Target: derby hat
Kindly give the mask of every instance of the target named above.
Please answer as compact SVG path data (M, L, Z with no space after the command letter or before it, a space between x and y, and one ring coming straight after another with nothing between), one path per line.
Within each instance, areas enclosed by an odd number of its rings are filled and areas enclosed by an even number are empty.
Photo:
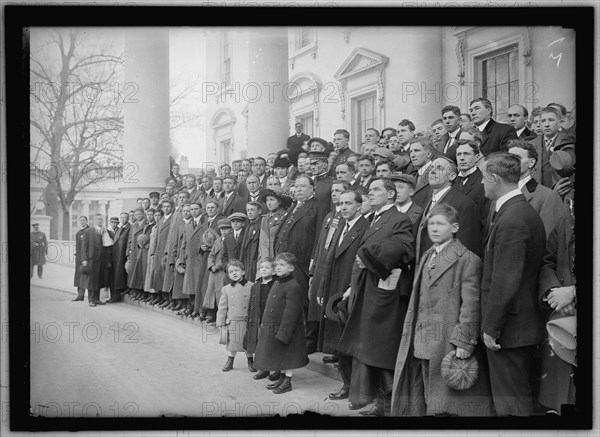
M550 157L549 161L553 171L558 177L557 179L565 178L570 177L574 174L575 170L575 166L574 157L569 153L563 150L555 150Z

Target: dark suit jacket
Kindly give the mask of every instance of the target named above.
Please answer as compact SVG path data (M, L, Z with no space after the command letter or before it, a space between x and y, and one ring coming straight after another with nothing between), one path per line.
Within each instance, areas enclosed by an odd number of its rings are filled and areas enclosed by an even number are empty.
M536 138L538 136L534 133L536 132L531 131L529 128L525 127L525 128L518 137L520 139L527 140L525 141L530 141Z
M244 180L238 184L237 191L238 194L244 199L248 197L249 193L246 183L246 181ZM266 174L263 177L262 181L260 181L259 187L259 191L261 191L266 188L266 184L268 177Z
M454 238L459 240L472 252L481 257L481 240L482 226L478 206L470 199L453 187L448 190L439 203L443 203L452 206L457 210L459 217L459 229ZM419 259L432 244L427 231L427 216L430 210L431 196L425 207L417 230L416 239L416 263Z
M306 134L302 133L299 138L296 134L295 134L287 138L287 148L292 151L296 151L301 150L304 143L304 142L309 140L310 138L311 137Z
M224 239L223 242L222 263L224 267L228 261L235 259L241 261L241 253L243 246L243 242L246 229L247 228L243 228L240 233L236 242L233 232Z
M124 267L125 265L127 254L127 246L131 225L127 223L122 227L117 229L113 238L114 242L113 249L114 284L115 289L122 289L127 288L127 275Z
M246 214L246 205L247 201L237 193L233 191L233 193L227 202L225 196L219 200L219 207L222 215L226 218L235 212L240 212Z
M490 119L483 132L482 131L483 140L480 147L481 153L485 156L498 151L506 151L508 140L513 139L517 139L516 130L509 124L499 123L492 119Z
M458 138L462 131L460 127L453 141L448 148L444 154L444 148L450 137L449 133L447 132L441 137L438 143L437 151L442 154L451 159L456 163L456 150L458 146Z
M425 172L424 172L422 176L419 176L417 170L413 173L417 178L418 175L417 184L415 188L415 193L413 196L412 200L420 206L424 208L431 197L432 189L429 183L428 177L431 168L431 164Z
M355 189L362 185L363 178L359 175L356 179L354 185L353 183L351 187L353 190ZM369 180L367 183L367 185L375 176L374 174Z
M412 223L418 225L420 218L421 215L423 211L423 208L421 207L413 201L411 205L407 211L406 214L410 219Z
M545 329L543 315L538 304L538 277L544 254L546 242L544 226L538 214L521 193L505 202L497 213L491 226L489 235L485 242L484 251L481 303L482 315L481 325L482 333L486 333L497 340L503 349L533 345L543 341Z
M329 176L335 179L336 177L336 167L341 164L344 164L347 160L347 158L353 154L355 153L349 148L351 147L347 147L347 148L340 152L335 158L328 172L328 176Z
M468 176L464 184L458 176L454 183L453 187L473 200L478 207L482 225L484 225L489 213L491 200L486 197L482 182L483 176L482 172L477 168L475 172Z
M315 196L317 200L330 210L333 206L331 198L331 188L335 179L327 175L321 177L315 181Z

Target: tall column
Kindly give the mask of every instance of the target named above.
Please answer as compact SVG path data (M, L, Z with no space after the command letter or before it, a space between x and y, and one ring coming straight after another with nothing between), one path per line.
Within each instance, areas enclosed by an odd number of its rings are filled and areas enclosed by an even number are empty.
M138 28L127 30L125 50L125 82L123 95L125 99L124 122L124 152L123 173L120 188L124 211L137 207L136 198L147 197L150 191L164 191L164 182L169 174L169 131L170 127L169 94L169 30L162 28Z
M263 30L249 30L249 84L257 84L257 88L261 90L261 94L256 99L254 91L248 86L248 96L250 100L248 105L248 124L247 135L249 156L262 156L266 158L267 153L286 148L288 134L288 121L289 103L284 97L283 90L288 81L288 42L287 27L278 28L273 27L267 33Z
M89 207L91 202L88 200L82 200L81 203L82 207L81 211L81 215L84 216L88 218L88 222L91 218L89 216Z

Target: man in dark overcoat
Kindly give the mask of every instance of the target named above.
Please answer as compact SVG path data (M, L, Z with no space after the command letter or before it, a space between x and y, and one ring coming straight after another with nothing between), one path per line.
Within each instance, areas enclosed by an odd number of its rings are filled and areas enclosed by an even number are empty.
M33 223L33 231L30 235L30 278L33 278L33 270L34 266L37 266L37 274L40 279L42 278L43 270L43 266L46 262L45 257L47 255L48 245L46 235L39 230L39 223Z
M89 306L94 307L99 303L104 304L99 299L102 277L102 273L101 268L102 260L103 240L102 242L103 219L102 215L98 214L94 217L94 225L85 229L83 236L81 247L81 263L82 267L86 267L87 273L82 273L80 285L88 290L88 296Z
M110 297L109 302L113 303L121 301L121 294L127 287L127 275L125 268L127 245L131 226L128 221L128 213L122 212L119 217L119 224L116 230L113 238L114 242L113 247L113 261L114 277L113 288L110 290L114 293Z
M370 227L363 235L352 272L351 287L348 292L348 318L338 345L338 351L352 357L352 373L349 397L350 409L359 409L376 400L372 408L363 414L381 416L390 409L394 367L403 328L403 321L407 307L407 300L396 291L401 270L409 268L414 258L414 248L413 225L409 218L395 208L396 189L394 183L388 179L376 179L369 185L369 197L374 213Z
M154 266L152 274L151 288L152 288L158 292L162 292L162 300L161 307L166 307L170 302L168 291L164 291L164 278L166 258L164 254L173 217L174 206L172 201L162 201L162 210L164 214L163 218L156 224L157 228L155 253L149 255L154 257Z
M306 318L308 310L309 269L311 260L314 259L314 249L318 242L319 233L324 219L329 209L314 197L314 181L304 174L295 179L296 191L295 195L297 202L288 211L275 235L274 251L276 255L285 252L291 252L296 256L295 277L303 291L303 304Z
M487 157L483 169L483 180L486 196L496 201L489 232L484 242L483 274L481 288L481 333L487 352L493 401L497 414L501 416L526 416L532 414L534 405L530 378L530 365L535 346L543 340L545 329L543 315L538 304L538 276L544 255L546 239L544 225L539 215L527 201L518 188L521 164L519 157L508 153L497 153Z
M340 211L342 217L332 238L330 246L322 260L324 273L322 286L318 288L316 299L321 308L318 342L318 349L327 354L335 354L335 359L322 359L329 362L337 360L343 386L338 392L329 394L329 398L333 400L347 399L349 393L352 364L351 358L338 353L337 347L343 328L336 322L325 318L325 309L330 298L336 294L345 292L350 286L353 266L362 236L370 226L370 222L361 215L362 195L350 190L342 192L339 199Z
M173 214L165 246L164 254L158 254L164 261L164 277L162 290L166 293L172 293L176 274L173 256L172 255L178 245L180 231L183 225L183 205L187 204L190 196L187 191L182 191L177 194L177 205ZM172 299L167 309L173 309L178 303L178 299ZM158 303L160 298L157 297L154 303Z
M82 257L81 258L82 250L82 243L84 231L88 228L88 218L85 216L80 216L79 221L81 228L76 234L75 239L75 265L74 286L77 287L77 291L78 295L73 301L83 301L85 293L85 287L81 287L81 270L80 272Z

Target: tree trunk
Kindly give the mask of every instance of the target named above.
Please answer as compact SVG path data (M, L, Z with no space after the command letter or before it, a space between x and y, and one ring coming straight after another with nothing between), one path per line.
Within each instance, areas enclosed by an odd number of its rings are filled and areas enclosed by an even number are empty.
M58 239L58 218L60 209L60 203L56 193L54 185L49 182L44 192L45 212L47 215L53 217L50 221L50 232L49 239Z
M69 211L70 209L70 205L62 205L62 212L63 216L62 227L62 240L71 240L70 227L71 223L71 219Z

